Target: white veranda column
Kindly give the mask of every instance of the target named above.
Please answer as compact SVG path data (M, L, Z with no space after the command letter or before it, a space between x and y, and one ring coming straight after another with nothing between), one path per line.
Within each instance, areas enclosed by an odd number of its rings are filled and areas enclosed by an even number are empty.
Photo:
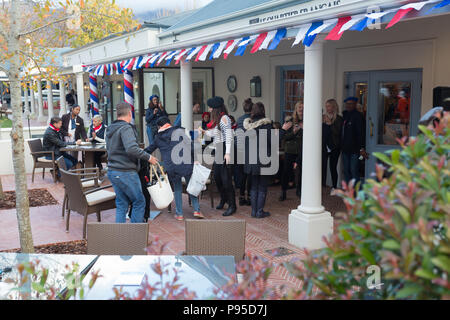
M35 96L35 92L32 86L32 82L30 86L29 85L30 93L30 100L31 110L31 115L34 115L36 113Z
M65 85L64 81L60 80L59 82L60 94L60 111L59 115L60 117L66 113L67 113L66 102L65 95L66 97L65 89Z
M37 80L38 101L38 120L39 122L43 122L46 121L46 118L44 114L43 105L42 87L42 83L41 80Z
M190 62L181 62L180 72L181 90L181 124L188 132L193 130L193 107L192 102L193 104L192 83L192 66Z
M84 121L85 125L89 123L86 112L86 102L84 88L84 72L80 72L76 74L77 90L77 102L80 107L80 117L82 117Z
M48 120L50 123L50 119L55 116L54 115L53 96L52 81L46 81L47 92L47 96L48 114Z
M25 81L24 94L24 111L30 111L29 103L28 86L26 82Z
M289 217L289 242L294 245L311 250L322 248L326 244L322 241L323 236L329 236L333 231L333 219L330 213L326 212L322 204L321 194L322 138L322 110L323 98L322 94L323 78L323 48L324 44L322 39L318 39L309 47L305 47L305 55L304 68L305 72L304 83L304 113L303 144L301 204L297 209L292 211Z

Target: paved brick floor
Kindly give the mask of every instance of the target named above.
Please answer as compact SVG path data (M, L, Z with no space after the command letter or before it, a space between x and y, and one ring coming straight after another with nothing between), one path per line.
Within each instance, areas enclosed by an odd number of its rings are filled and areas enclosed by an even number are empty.
M278 202L279 186L270 188L266 206L266 210L271 212L271 216L264 219L255 219L250 216L251 207L238 207L238 211L232 218L244 219L247 223L246 249L252 253L260 255L277 262L287 261L296 258L302 258L303 254L302 250L288 243L288 216L291 210L297 207L299 202L294 189L288 190L288 199L284 202ZM30 215L33 233L33 238L35 245L63 242L82 239L82 216L76 213L72 213L70 221L70 233L65 233L65 221L61 216L61 207L64 191L61 183L54 184L48 173L43 181L41 174L36 174L34 183L31 183L31 175L28 176L29 189L38 188L45 188L59 201L58 205L44 207L30 208ZM150 236L158 236L164 242L169 242L166 254L177 254L185 249L184 223L175 220L172 214L165 209L156 219L150 222ZM1 225L0 230L0 250L19 248L19 240L16 215L16 210L0 210ZM291 287L298 287L300 283L290 276L284 268L280 267L275 269L270 279L272 284L285 284ZM329 197L329 189L323 189L323 202L326 209L334 215L336 212L345 210L343 202L337 197ZM201 202L201 209L206 218L213 219L230 219L221 215L222 211L211 208L209 194L205 194ZM279 247L284 247L293 251L295 253L282 257L274 258L265 251ZM5 191L14 190L14 176L2 176L3 187ZM115 210L102 211L102 222L114 222ZM183 194L184 206L184 213L186 218L192 218L192 208L188 206L187 196ZM96 221L96 214L89 216L88 221ZM218 197L216 193L215 206L218 202Z

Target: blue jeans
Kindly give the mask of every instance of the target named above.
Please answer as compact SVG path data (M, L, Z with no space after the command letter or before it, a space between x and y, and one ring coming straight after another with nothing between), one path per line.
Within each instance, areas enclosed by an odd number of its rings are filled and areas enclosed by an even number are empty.
M146 128L148 138L149 142L149 145L152 145L153 143L154 138L153 133L151 127L147 125Z
M343 152L342 155L343 164L344 168L344 177L347 184L353 179L355 179L355 184L360 181L359 170L359 154L356 154Z
M181 177L173 178L175 177L171 177L169 178L173 185L174 189L174 195L176 207L176 215L181 216L183 216L182 203L182 182ZM194 210L194 212L199 212L200 210L199 202L198 197L195 197L189 194ZM187 184L189 183L190 177L189 175L189 177L185 177L186 183Z
M75 166L78 162L79 161L72 156L66 153L62 153L63 158L66 165L67 170L69 170ZM46 156L45 158L48 160L52 160L51 156ZM62 177L58 169L57 173L57 177Z
M144 220L145 208L146 202L143 194L140 180L137 172L133 171L129 171L125 172L112 170L110 169L107 174L116 194L116 223L126 223L126 216L130 203L132 204L131 223L142 223Z

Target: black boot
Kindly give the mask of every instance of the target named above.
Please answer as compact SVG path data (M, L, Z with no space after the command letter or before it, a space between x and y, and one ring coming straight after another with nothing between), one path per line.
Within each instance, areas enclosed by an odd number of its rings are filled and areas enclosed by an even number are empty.
M245 201L247 203L244 205L251 206L251 201L249 197L247 197Z
M257 205L258 195L257 191L251 191L251 201L250 199L252 211L251 216L256 218L257 214Z
M223 213L223 216L229 216L236 212L236 204L234 188L230 188L232 189L228 191L227 197L227 201L229 206L227 210Z
M270 216L270 213L268 212L263 211L266 199L267 192L258 192L257 197L258 195L257 202L257 207L256 218L264 218Z
M217 210L221 210L223 209L226 202L221 196L221 199L219 204L216 208Z
M286 190L282 190L282 192L279 198L279 201L285 201L286 199Z
M239 206L243 206L247 205L247 203L244 196L240 196L239 199Z

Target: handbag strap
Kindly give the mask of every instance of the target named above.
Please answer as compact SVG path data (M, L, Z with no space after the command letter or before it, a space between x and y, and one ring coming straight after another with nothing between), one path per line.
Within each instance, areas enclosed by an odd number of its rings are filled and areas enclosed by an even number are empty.
M154 172L155 176L156 175L160 188L162 188L162 183L158 173L155 165L151 165L150 168L151 172Z

